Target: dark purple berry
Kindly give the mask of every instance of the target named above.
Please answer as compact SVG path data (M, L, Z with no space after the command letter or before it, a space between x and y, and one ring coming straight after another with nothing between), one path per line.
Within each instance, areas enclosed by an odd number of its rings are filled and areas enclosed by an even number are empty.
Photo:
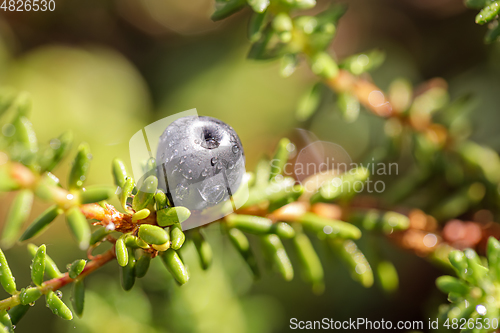
M227 200L238 188L245 173L245 159L240 139L232 127L217 119L204 116L188 116L176 120L169 125L160 137L156 160L160 187L166 191L169 198L175 206L183 206L196 211L211 207Z

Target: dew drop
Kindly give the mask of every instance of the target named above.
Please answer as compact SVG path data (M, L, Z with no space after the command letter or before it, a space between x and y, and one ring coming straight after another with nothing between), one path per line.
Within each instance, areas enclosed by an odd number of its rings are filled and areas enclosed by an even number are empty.
M217 164L217 157L212 157L211 161L211 165L214 166Z
M186 146L182 149L185 151L186 151L190 148L187 146Z
M201 196L207 203L212 204L217 204L223 200L226 194L226 188L222 185L216 185L212 186L208 186L204 187L201 191L200 189L199 192Z
M178 199L180 200L184 200L189 194L189 188L186 186L180 183L179 183L176 188L175 190L175 194Z
M183 177L189 180L193 178L192 174L192 170L188 169L183 169L180 171Z
M171 147L176 143L172 140L172 141L169 142L168 146Z
M194 142L196 144L200 144L200 141L197 139L195 139Z
M59 298L61 299L63 295L61 291L60 290L56 290L58 291L55 291L55 295Z
M176 171L178 170L178 166L176 165L173 167L172 174Z
M201 176L205 177L208 176L208 169L206 168L204 169L203 170L201 174Z
M235 144L232 148L232 152L235 154L237 154L239 151L239 147L236 145Z

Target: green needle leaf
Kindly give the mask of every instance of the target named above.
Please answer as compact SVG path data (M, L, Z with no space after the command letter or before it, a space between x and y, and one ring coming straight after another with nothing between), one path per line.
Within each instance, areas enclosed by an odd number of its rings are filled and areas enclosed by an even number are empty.
M135 273L136 277L141 278L145 276L149 268L151 260L151 254L145 251L140 250L140 255L137 260L135 268Z
M307 213L299 218L299 222L303 225L304 228L323 236L329 237L333 237L353 239L359 239L361 236L361 231L357 227L352 224L346 222L324 218L312 213Z
M8 214L3 231L2 238L2 243L4 247L11 247L17 240L20 231L24 223L28 218L30 214L33 201L34 193L30 190L27 189L19 191L19 192L13 202Z
M214 13L212 14L211 19L214 21L222 20L223 19L230 16L235 13L242 9L246 4L246 0L231 0L227 1L216 1L216 9Z
M359 250L356 244L351 240L347 240L329 239L328 242L333 251L339 254L340 257L348 267L350 271L352 278L356 281L360 282L363 286L367 288L372 286L374 281L373 273L371 267L363 253Z
M289 148L290 140L286 138L282 138L279 142L275 153L271 163L270 180L272 180L275 176L284 172L284 167L288 160L290 153L288 149Z
M171 228L170 235L171 241L171 245L172 249L177 250L181 248L185 241L185 235L179 223L175 223Z
M286 281L290 281L293 279L294 273L292 265L288 256L281 241L277 235L271 234L272 235L261 236L261 240L264 251L273 265L276 269Z
M73 207L66 212L66 217L68 225L73 235L77 241L81 250L85 250L88 248L91 234L90 228L86 218L81 211L79 207Z
M120 159L116 158L112 160L112 171L115 185L120 187L124 187L123 186L128 175L124 162Z
M436 284L439 289L445 293L452 293L452 292L460 295L463 296L467 295L470 291L470 289L467 285L467 284L460 280L454 277L445 275L446 276L441 276L436 280Z
M79 146L77 154L73 162L72 168L70 172L68 185L70 190L79 189L83 186L83 184L86 179L88 172L91 158L92 158L89 145L87 143L83 143Z
M63 275L55 263L48 255L49 254L45 254L45 273L52 279L61 277ZM28 244L27 248L33 258L36 254L38 250L37 246L33 244Z
M312 284L313 291L318 294L323 292L324 288L324 280L323 282L324 275L323 268L320 260L311 242L307 236L303 233L297 233L293 239L293 243L300 262L302 268L303 274L305 280Z
M398 288L399 284L399 280L397 271L395 267L391 262L387 261L382 261L376 265L376 270L378 279L381 286L383 290L389 293L395 292Z
M78 317L82 317L84 308L85 294L85 288L83 279L79 280L76 280L73 285L73 295L72 300L73 310L76 314Z
M320 82L318 82L305 91L305 92L300 99L297 106L296 116L298 121L306 121L317 111L320 104L323 91L323 84Z
M29 239L43 232L46 228L57 216L63 212L57 205L53 205L46 210L31 223L20 238L20 241L24 241Z
M46 301L47 305L51 310L53 313L66 320L70 320L74 317L73 316L71 311L66 305L53 291L49 291L46 295Z
M24 305L20 304L20 305L15 306L8 311L8 313L11 319L11 321L13 325L17 325L20 320L26 313L26 312L32 307L28 305Z
M39 286L43 283L43 279L45 270L46 248L46 247L43 243L37 250L33 259L32 263L31 272L31 276L32 280L35 285Z
M86 260L80 259L79 260L75 260L70 266L68 270L69 276L72 279L76 279L83 271L86 265Z
M31 304L37 300L42 294L42 293L39 288L35 287L31 287L29 288L23 289L19 295L20 301L22 305L26 305Z
M481 25L487 23L492 20L499 14L500 10L500 1L495 1L484 7L476 17L476 23Z
M98 242L99 242L113 231L108 229L104 227L98 227L91 235L89 243L90 245L94 245Z
M181 285L185 284L189 279L189 274L179 256L176 251L170 248L170 249L160 253L163 262L168 270L172 275L177 282Z
M125 244L125 240L126 234L124 234L118 238L115 244L115 252L118 264L123 267L127 265L129 260L128 256L128 252L127 248Z
M127 249L128 253L128 261L126 265L122 267L121 272L121 280L122 288L127 291L131 289L135 283L136 274L135 273L136 260L135 255L135 251L129 248Z
M204 270L208 269L211 264L213 256L212 249L210 245L205 239L201 232L197 229L192 229L189 234L192 238L199 256L202 269Z
M16 293L17 293L16 285L15 280L10 269L6 258L2 250L0 248L0 282L2 285L5 291L12 295Z
M83 204L95 203L100 201L107 200L112 197L115 191L112 187L106 186L92 186L79 191L80 202Z
M242 256L245 261L251 270L255 277L260 277L260 271L259 271L256 259L252 251L248 240L244 233L239 230L235 228L231 228L228 232L229 239L236 249Z

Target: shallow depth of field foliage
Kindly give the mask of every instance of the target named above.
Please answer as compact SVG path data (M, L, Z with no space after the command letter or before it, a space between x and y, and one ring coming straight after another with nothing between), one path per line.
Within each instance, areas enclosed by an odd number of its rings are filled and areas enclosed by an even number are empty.
M69 322L51 314L42 296L17 324L14 332L287 332L290 318L305 320L364 318L375 320L409 320L499 318L500 270L500 211L500 131L500 54L499 1L461 0L354 0L341 3L330 1L230 1L92 0L58 2L54 13L0 13L0 105L13 93L21 92L1 120L3 138L0 144L1 158L8 155L16 175L36 175L50 169L45 159L26 154L22 135L10 139L8 122L29 104L30 111L13 122L16 131L33 128L41 148L65 132L72 132L72 148L52 172L64 187L90 203L109 197L108 203L132 219L114 189L127 187L112 172L113 157L123 160L130 172L128 141L140 128L172 114L197 107L198 114L219 118L236 129L245 150L247 171L255 172L247 208L220 221L186 233L187 240L179 251L190 278L187 282L182 270L161 256L152 260L147 274L132 285L126 278L131 266L119 267L112 246L122 247L126 240L117 233L93 253L109 253L109 263L85 277L85 305L81 319L72 283L62 288L62 301L74 312ZM341 145L356 162L398 162L398 175L373 176L387 185L383 194L339 194L325 186L305 195L268 196L266 190L276 176L263 156L286 159L287 137L302 149L298 128L306 129L319 139ZM73 226L82 220L71 208L74 203L60 202L52 192L39 190L23 231L54 202L65 209L40 236L14 245L4 238L1 248L16 279L17 290L40 284L39 263L29 254L42 244L62 272L78 270L76 259L87 259L87 229ZM6 173L0 173L0 225L2 229L18 192L8 190ZM71 164L75 156L92 159L81 184L69 175L79 174ZM136 212L147 207L152 223L163 206L158 196L147 205L134 204ZM45 290L53 311L63 317L70 317L56 295ZM173 253L150 243L142 254ZM117 256L122 265L133 262L127 249ZM243 231L248 237L252 254L242 249ZM281 188L295 186L288 177L279 178ZM352 179L366 181L367 170L360 170ZM80 191L81 186L98 191L92 198ZM383 92L380 102L369 96L373 90ZM287 214L282 207L297 207L299 213ZM93 211L94 205L82 210L88 218ZM326 225L338 236L325 235ZM45 263L46 281L52 277ZM2 289L0 299L11 297ZM234 247L238 240L243 257ZM35 177L37 186L47 180ZM43 259L43 246L36 255ZM273 220L288 223L268 225Z

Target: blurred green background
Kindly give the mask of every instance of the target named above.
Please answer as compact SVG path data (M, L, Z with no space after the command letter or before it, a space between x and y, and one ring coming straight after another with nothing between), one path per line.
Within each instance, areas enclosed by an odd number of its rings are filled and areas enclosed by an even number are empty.
M41 143L66 130L72 130L77 140L89 142L93 156L89 184L112 183L110 162L113 157L121 157L129 164L128 139L147 124L177 112L197 108L199 114L218 118L233 126L242 140L247 159L247 168L251 169L262 154L269 153L280 138L303 126L293 118L300 93L316 80L304 64L290 79L279 77L277 62L256 62L245 59L250 45L245 36L249 10L215 24L209 19L214 3L207 0L57 0L55 12L0 13L0 84L31 93L33 100L32 121ZM317 297L298 277L290 284L269 273L255 283L238 256L221 236L217 224L206 231L215 251L215 263L209 271L201 272L193 248L187 248L185 257L193 279L180 289L157 261L146 277L138 281L131 292L120 289L117 264L112 263L87 279L88 291L84 319L65 322L50 314L45 306L35 306L18 326L17 332L287 332L290 318L302 320L320 320L325 317L341 320L364 317L374 320L427 320L447 297L436 290L434 281L441 271L410 253L403 252L383 239L372 239L385 255L394 261L400 275L400 290L389 297L375 286L366 290L350 279L348 271L324 248L321 252L326 272L326 293ZM338 34L331 48L339 59L375 47L386 50L386 63L373 73L373 79L384 90L394 78L403 76L416 83L439 75L449 81L452 98L466 92L475 93L475 108L471 116L474 132L472 139L500 150L500 136L498 132L500 96L500 47L482 45L485 28L474 24L475 12L466 9L459 0L352 0L338 27ZM355 123L345 123L328 100L307 126L318 138L341 144L356 161L368 156L383 140L382 122L365 111ZM86 256L77 248L62 220L35 241L47 244L49 254L60 264ZM16 276L25 278L19 285L28 285L30 258L23 244L6 252ZM1 225L12 197L2 196L0 206ZM67 166L54 172L64 181L68 171ZM39 214L44 206L38 202L31 216ZM329 1L319 1L318 9L325 8ZM366 249L366 239L359 246Z

